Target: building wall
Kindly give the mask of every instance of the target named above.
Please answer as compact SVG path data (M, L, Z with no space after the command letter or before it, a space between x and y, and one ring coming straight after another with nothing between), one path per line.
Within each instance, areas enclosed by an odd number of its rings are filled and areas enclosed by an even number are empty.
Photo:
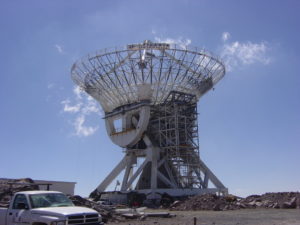
M70 182L60 181L56 181L38 180L34 180L35 183L52 184L49 186L50 188L49 190L55 191L59 191L69 195L74 195L75 187L76 182ZM40 190L47 190L47 185L41 185L39 186Z

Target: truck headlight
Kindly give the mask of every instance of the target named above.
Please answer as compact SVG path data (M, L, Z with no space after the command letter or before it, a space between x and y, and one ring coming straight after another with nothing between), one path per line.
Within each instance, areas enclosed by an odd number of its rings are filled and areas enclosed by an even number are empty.
M51 225L64 225L67 223L64 221L54 221L56 222L51 222Z

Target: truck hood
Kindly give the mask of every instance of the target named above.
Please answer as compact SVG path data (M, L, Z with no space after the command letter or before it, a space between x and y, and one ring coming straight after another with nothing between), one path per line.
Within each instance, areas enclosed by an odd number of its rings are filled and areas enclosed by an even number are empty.
M98 212L92 209L84 207L74 206L70 206L72 207L55 207L39 208L33 209L30 211L34 214L37 214L51 216L58 216L56 217L72 215L77 214L83 214L98 213Z

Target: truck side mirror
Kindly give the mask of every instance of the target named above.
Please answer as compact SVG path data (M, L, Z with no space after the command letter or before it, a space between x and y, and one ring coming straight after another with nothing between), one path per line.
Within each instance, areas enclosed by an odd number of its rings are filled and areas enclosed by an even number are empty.
M23 203L18 203L17 206L18 209L28 209L28 208L27 204Z

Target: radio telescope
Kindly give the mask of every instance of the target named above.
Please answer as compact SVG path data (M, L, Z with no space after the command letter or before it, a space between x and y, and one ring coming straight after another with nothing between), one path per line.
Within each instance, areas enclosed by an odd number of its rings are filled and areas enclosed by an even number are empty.
M72 66L71 73L72 78L79 87L99 102L105 113L105 121L107 133L112 142L124 149L124 157L100 184L94 192L103 193L112 182L123 171L123 179L119 190L124 193L134 190L140 193L150 194L159 193L166 193L172 196L178 196L208 193L228 193L227 189L199 157L199 147L197 113L197 101L218 82L225 75L225 67L221 61L206 51L195 48L185 47L164 43L153 43L148 40L140 44L130 44L123 48L104 49L88 56L78 61ZM117 121L122 125L117 128Z

